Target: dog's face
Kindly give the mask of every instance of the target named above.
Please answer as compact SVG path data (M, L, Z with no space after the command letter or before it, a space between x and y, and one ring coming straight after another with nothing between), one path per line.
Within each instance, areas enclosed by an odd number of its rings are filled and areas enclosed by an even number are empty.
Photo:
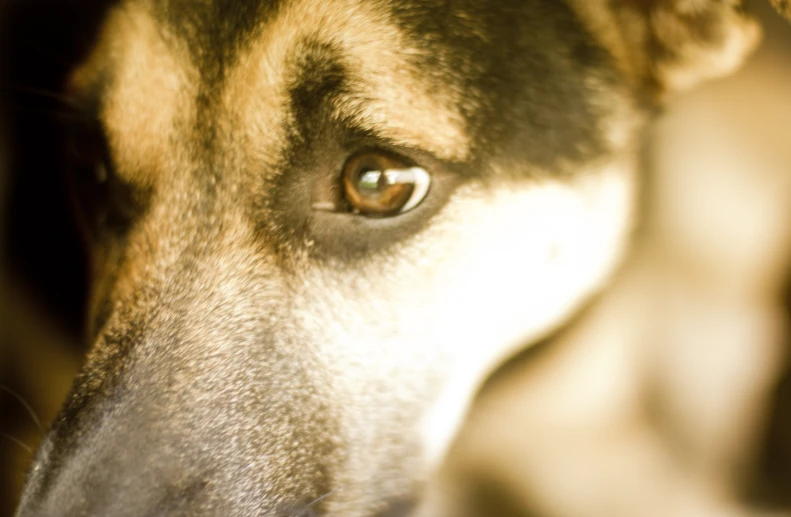
M129 0L110 11L93 55L73 74L69 89L95 127L77 129L75 145L83 165L75 180L93 251L92 354L31 473L19 516L268 515L402 515L442 456L477 385L498 362L561 325L603 282L620 257L631 225L640 101L681 76L648 65L648 2L543 1L365 2L352 0L236 1ZM749 23L734 33L748 42ZM634 31L616 29L624 19Z

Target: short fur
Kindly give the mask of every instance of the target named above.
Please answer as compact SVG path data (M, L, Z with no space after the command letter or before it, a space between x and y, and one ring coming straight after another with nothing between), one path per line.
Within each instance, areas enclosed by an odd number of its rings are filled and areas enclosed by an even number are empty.
M603 286L620 261L634 223L640 131L665 93L732 70L757 41L758 30L735 2L650 0L406 1L125 0L109 12L94 52L71 77L69 89L89 126L77 132L97 137L105 170L90 161L74 173L83 191L84 220L93 245L92 352L32 469L17 517L183 515L319 515L356 517L408 515L438 467L477 387L502 361L561 327ZM427 168L434 180L428 199L412 212L386 219L312 210L315 193L336 185L346 157L364 149L381 149Z

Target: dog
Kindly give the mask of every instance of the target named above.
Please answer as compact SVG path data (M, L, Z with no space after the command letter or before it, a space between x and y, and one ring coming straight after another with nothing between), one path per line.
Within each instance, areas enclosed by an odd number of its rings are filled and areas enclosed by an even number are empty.
M88 329L93 348L67 402L37 454L16 516L256 516L319 515L353 517L443 516L455 511L430 489L479 386L507 359L555 334L590 307L623 261L639 219L641 146L644 132L667 95L733 71L759 42L760 29L735 0L555 0L358 2L354 0L122 0L107 12L93 50L71 75L67 87L75 113L68 141L74 191L91 257L92 281ZM746 515L714 503L673 507L673 515Z

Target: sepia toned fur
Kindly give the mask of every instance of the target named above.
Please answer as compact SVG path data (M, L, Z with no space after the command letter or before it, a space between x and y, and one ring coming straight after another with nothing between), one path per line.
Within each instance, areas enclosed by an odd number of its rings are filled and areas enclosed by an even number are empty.
M481 384L507 360L577 321L628 258L630 237L639 224L642 132L668 94L733 71L758 42L760 30L738 3L700 0L433 1L289 0L123 0L108 12L92 54L71 75L67 90L88 126L75 133L94 137L98 160L74 166L78 185L100 185L105 196L97 205L90 190L78 193L91 250L90 354L67 402L38 453L16 516L326 516L375 517L456 515L450 489L434 490L446 455ZM433 179L427 199L411 212L385 218L315 208L322 193L336 188L349 155L378 149L426 169ZM735 503L696 495L697 486L673 482L644 496L655 504L644 516L753 515ZM590 399L621 408L619 382L639 382L621 361L623 352L604 339L589 346L606 382ZM655 455L633 468L654 472L667 463L661 449L642 441L648 421L631 418L609 422L631 446ZM549 391L533 403L582 414L587 404L566 406ZM523 444L542 443L538 426ZM546 498L560 497L548 476Z

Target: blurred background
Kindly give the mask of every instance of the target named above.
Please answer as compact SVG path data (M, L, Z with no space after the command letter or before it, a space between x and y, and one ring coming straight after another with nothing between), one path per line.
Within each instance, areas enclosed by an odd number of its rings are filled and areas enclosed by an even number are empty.
M791 497L791 386L787 385L788 334L786 284L791 244L791 27L770 10L768 3L756 0L749 4L765 23L767 37L757 53L738 74L675 98L650 137L646 159L649 171L645 193L645 232L612 291L575 334L561 339L581 343L610 339L639 343L640 363L656 382L662 424L684 454L686 467L716 484L746 486L750 496L783 508ZM45 428L55 416L85 353L81 338L87 269L79 234L72 221L68 192L60 160L60 125L66 115L60 89L65 74L92 44L93 28L105 5L101 0L8 0L0 6L0 517L12 514L28 464ZM557 429L540 427L542 401L570 382L563 372L570 346L512 363L486 387L451 455L449 476L465 486L483 471L502 488L494 497L512 506L497 510L501 515L576 515L535 495L548 492L532 482L545 465L564 456L539 438L557 436ZM535 453L537 443L547 458Z
M451 454L446 471L450 499L460 501L457 515L468 515L463 508L476 507L469 515L585 517L589 516L682 515L703 516L791 515L791 371L789 329L791 245L791 26L761 0L746 4L762 21L766 34L762 45L738 73L673 98L648 137L642 225L631 256L602 299L548 346L515 359L492 378L481 392ZM629 412L632 376L639 377L642 419ZM627 357L621 369L601 374L595 368L608 366L607 357ZM611 407L596 405L614 394L628 396ZM639 427L651 421L651 430Z
M60 92L64 75L91 43L93 25L103 9L102 1L84 1L7 0L0 3L0 135L0 252L0 516L11 515L31 456L41 437L42 431L55 416L78 368L84 352L81 336L86 280L85 261L78 232L74 224L64 175L60 163L59 128L67 115L65 101Z

